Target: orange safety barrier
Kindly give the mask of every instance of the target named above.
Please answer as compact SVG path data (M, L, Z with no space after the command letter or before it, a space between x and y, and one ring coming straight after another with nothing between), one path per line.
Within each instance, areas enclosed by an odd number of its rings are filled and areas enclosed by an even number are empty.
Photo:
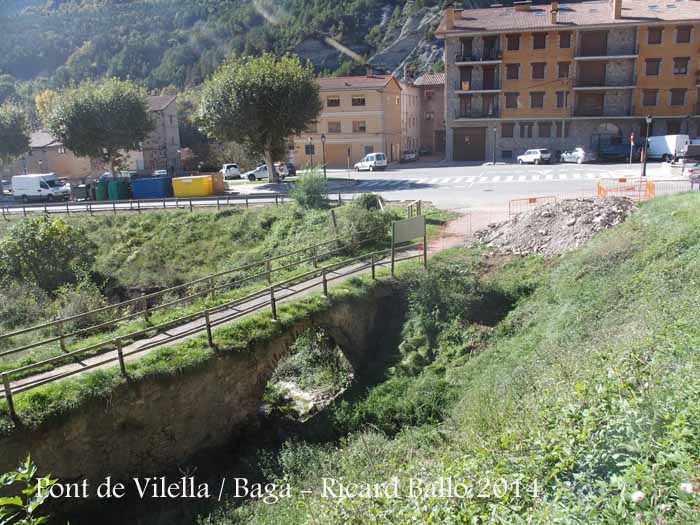
M597 183L597 193L598 197L603 198L610 196L625 197L635 200L641 200L649 198L647 194L648 192L647 183L650 181L640 178L633 179L627 178L618 178L614 179L599 179Z
M542 197L533 197L509 200L509 216L511 216L528 211L544 204L557 203L557 196L544 196Z

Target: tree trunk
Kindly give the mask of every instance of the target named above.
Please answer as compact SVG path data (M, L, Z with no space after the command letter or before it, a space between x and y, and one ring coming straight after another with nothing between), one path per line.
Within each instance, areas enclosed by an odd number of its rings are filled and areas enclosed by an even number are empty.
M269 146L265 148L264 155L268 173L268 181L271 183L276 182L277 180L272 154L272 148Z

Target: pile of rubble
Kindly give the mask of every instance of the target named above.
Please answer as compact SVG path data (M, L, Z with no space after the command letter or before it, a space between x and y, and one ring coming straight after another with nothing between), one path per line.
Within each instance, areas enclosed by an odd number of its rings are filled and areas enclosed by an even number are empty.
M583 245L596 233L624 222L635 209L635 203L627 198L612 197L603 199L587 198L565 200L555 203L543 205L532 210L515 216L504 222L489 225L486 229L476 233L477 239L502 252L519 255L532 254L556 255Z

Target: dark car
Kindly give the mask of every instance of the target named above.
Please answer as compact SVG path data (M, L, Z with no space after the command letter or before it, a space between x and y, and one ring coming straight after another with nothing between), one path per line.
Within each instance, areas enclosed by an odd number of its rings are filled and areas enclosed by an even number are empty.
M292 163L286 163L285 168L286 172L286 176L291 177L293 177L297 175L296 166Z

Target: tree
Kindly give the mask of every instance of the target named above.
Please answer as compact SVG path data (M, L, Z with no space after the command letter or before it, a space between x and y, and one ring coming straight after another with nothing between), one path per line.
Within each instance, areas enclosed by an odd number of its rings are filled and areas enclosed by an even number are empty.
M316 119L322 107L317 83L314 78L312 66L308 63L303 66L298 57L286 56L278 58L271 54L266 53L257 58L246 57L226 63L204 86L197 121L210 136L222 142L235 142L242 145L254 156L264 156L270 181L275 177L274 160L283 160L288 137L303 132L311 121Z
M155 126L147 104L145 91L132 82L109 79L99 83L87 82L60 95L54 103L47 120L48 127L64 146L79 156L102 159L111 166L112 172L116 172L121 158L121 152L139 150L149 134Z
M8 105L4 105L0 107L0 163L3 165L8 164L29 150L30 139L26 117L18 108Z
M36 111L42 122L42 123L46 123L57 100L57 92L47 89L35 95L34 99Z

